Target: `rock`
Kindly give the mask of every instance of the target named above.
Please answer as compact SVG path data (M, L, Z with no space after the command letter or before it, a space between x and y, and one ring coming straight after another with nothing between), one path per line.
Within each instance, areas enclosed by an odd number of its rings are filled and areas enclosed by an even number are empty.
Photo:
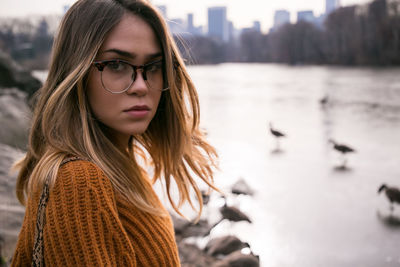
M195 223L179 218L176 217L171 215L173 221L175 233L180 239L190 237L196 237L208 235L210 233L212 226L210 226L207 220L199 220L199 222Z
M0 88L5 88L16 87L21 90L27 93L29 99L42 85L40 81L32 76L30 72L25 70L20 66L13 60L7 54L0 50Z
M212 226L210 226L207 220L200 220L199 222L195 223L190 223L188 227L186 229L183 235L183 237L204 236L208 235L210 233Z
M1 234L0 237L0 266L6 265L5 264L5 260L3 258L4 252L3 254L4 239Z
M260 265L259 261L259 257L252 254L246 255L247 254L243 254L239 251L237 251L232 253L227 256L222 260L213 265L213 267L259 267Z
M210 200L210 196L209 192L205 191L206 190L201 190L202 199L203 201L203 205L207 205L208 204Z
M208 255L214 256L221 255L227 255L233 252L249 246L249 244L243 242L238 238L236 236L228 235L229 236L224 236L210 240L206 246L205 249Z
M5 259L9 259L12 256L24 215L24 207L19 204L15 195L16 173L10 174L10 169L15 161L23 156L23 153L14 148L4 144L0 144L0 235L3 240L2 255Z
M191 222L175 216L171 214L171 217L173 221L175 233L179 251L179 255L182 267L197 267L208 266L216 260L206 254L195 245L193 244L189 244L185 243L185 238L192 234L190 228L192 224Z
M171 214L171 216L173 223L176 236L177 235L182 235L188 226L189 226L190 222L181 218L175 216Z
M239 194L248 195L253 195L254 193L254 192L250 187L244 180L245 179L241 178L232 186L231 192L234 194L241 195Z
M233 222L246 221L250 223L252 223L252 222L248 216L240 210L238 208L231 206L227 206L225 202L225 205L219 209L221 214L223 218Z
M182 267L200 267L209 266L213 264L216 260L210 256L206 254L195 245L191 244L186 244L182 242L180 242L179 244L178 242L179 255Z
M10 173L10 170L15 161L23 157L24 154L20 151L14 148L4 144L0 144L0 200L0 204L5 204L9 203L16 204L18 203L16 199L15 192L16 177L16 173Z
M0 125L3 125L0 128L0 143L6 144L20 149L26 149L28 138L30 121L32 113L27 103L27 94L15 88L5 89L0 90Z

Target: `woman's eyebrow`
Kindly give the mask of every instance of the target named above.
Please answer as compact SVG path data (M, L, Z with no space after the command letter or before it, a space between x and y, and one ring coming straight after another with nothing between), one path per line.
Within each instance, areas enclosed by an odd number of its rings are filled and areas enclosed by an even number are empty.
M150 54L145 57L149 60L152 59L154 59L160 57L164 56L163 55L162 52L158 52L156 53Z
M117 49L108 49L100 52L101 54L106 53L115 53L121 56L128 58L133 59L137 56L136 54L121 50ZM157 52L152 54L146 55L145 56L145 57L147 60L156 58L162 56L162 52Z
M121 50L117 49L108 49L100 52L101 54L106 53L115 53L119 55L127 58L131 58L131 59L135 58L136 55L133 54L126 51Z

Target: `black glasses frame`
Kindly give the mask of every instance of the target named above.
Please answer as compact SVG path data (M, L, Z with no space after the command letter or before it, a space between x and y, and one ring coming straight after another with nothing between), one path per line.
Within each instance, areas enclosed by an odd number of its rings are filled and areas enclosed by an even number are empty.
M131 83L130 84L127 88L121 91L117 92L112 91L107 88L104 84L102 78L101 79L102 84L104 88L105 89L110 92L114 94L122 93L127 91L132 85L135 81L137 76L137 70L142 70L142 74L143 78L146 82L147 84L147 76L146 71L147 73L147 68L154 64L158 63L163 62L163 59L156 60L145 64L139 65L134 65L127 61L116 59L112 59L114 60L108 60L96 61L92 63L98 70L102 73L104 69L108 64L116 62L121 62L126 64L132 67L134 76ZM168 90L169 88L167 87L160 90L163 91Z

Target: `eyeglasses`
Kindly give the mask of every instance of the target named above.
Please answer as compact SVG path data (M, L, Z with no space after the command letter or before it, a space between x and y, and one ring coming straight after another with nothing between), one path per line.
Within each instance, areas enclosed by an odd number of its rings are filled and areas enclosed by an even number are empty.
M98 61L91 63L101 72L101 81L104 89L111 93L116 94L126 92L136 80L138 74L138 70L141 70L143 78L148 88L151 89L164 91L170 89L164 84L163 71L163 60L161 59L149 63L137 66L122 60L110 60Z

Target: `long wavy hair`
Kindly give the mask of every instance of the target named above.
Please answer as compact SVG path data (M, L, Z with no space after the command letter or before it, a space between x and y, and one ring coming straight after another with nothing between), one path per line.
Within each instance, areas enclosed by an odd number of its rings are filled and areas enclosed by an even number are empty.
M215 149L205 141L204 134L199 128L199 104L197 92L164 20L158 11L150 4L143 0L80 0L75 3L64 16L54 43L48 76L42 88L38 91L27 152L24 158L14 165L19 171L16 190L19 201L24 204L27 197L38 189L42 188L46 177L50 178L50 187L54 185L59 166L64 158L71 155L89 159L102 169L113 185L116 191L140 209L153 214L164 215L151 196L152 184L162 178L165 185L168 198L176 212L180 214L179 208L186 200L196 210L191 195L193 190L198 201L198 216L202 209L202 197L194 177L198 177L214 190L213 172L216 166L217 155ZM89 70L96 55L107 35L126 13L137 15L150 25L158 38L164 59L164 80L170 89L162 93L157 112L145 132L131 137L128 151L123 151L118 148L107 134L106 127L94 117L87 100L86 83ZM149 179L140 160L152 166L154 170L153 178ZM179 193L179 198L176 203L171 196L171 188L174 180Z

